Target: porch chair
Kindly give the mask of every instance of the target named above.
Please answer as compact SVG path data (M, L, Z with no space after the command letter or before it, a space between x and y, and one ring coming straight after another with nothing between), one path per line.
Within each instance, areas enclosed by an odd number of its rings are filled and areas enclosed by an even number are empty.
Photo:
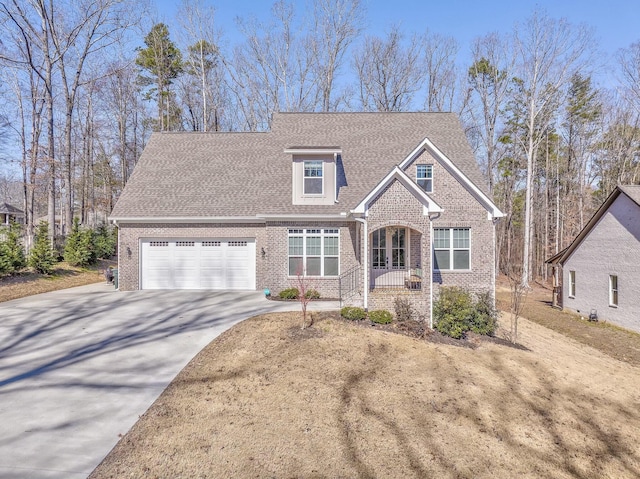
M405 279L405 287L410 290L420 290L422 281L422 269L420 268L409 269L409 275Z

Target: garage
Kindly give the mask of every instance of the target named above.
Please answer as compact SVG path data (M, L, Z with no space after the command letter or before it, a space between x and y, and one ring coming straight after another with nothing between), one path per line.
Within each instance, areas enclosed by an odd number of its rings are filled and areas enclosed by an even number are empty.
M141 263L140 268L142 289L199 289L222 290L255 290L255 239L162 239L141 239Z

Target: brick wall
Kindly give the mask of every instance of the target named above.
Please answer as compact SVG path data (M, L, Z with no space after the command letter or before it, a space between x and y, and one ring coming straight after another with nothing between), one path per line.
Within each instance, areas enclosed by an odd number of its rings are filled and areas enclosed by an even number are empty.
M428 321L430 286L436 299L441 286L457 286L465 288L475 293L489 291L494 295L495 273L494 267L495 249L495 228L493 222L488 218L486 210L461 183L442 166L425 152L418 160L408 166L406 170L410 178L415 179L415 163L433 163L433 192L428 194L445 210L433 220L433 228L447 228L462 227L470 229L471 245L471 266L469 270L459 271L434 271L433 285L424 280L421 294L411 293L410 299L416 310L425 312L425 317ZM432 259L429 220L423 213L422 205L400 182L394 181L381 194L370 207L368 218L368 226L369 234L381 227L399 225L411 228L410 251L420 251L419 259L424 278L428 277ZM394 294L381 294L374 291L369 296L369 309L386 309L393 311ZM415 268L416 255L411 255L410 266Z
M358 239L356 222L327 222L268 222L266 226L266 235L268 244L266 258L266 266L268 274L262 276L262 283L258 283L259 288L268 287L275 294L284 289L291 287L296 287L297 277L290 277L288 273L288 228L304 229L323 228L338 228L340 237L340 273L345 272L359 264L356 258L356 248ZM319 291L322 297L331 298L338 298L339 294L338 277L314 277L306 279L308 286Z
M486 210L459 181L446 170L444 166L437 161L433 161L433 192L428 194L444 209L442 214L433 221L433 228L450 228L459 227L470 228L471 244L471 269L467 271L434 271L434 293L436 297L440 286L457 286L465 288L477 293L489 290L494 294L495 228L493 222L488 219ZM432 163L431 157L425 152L412 164L406 168L415 178L415 163Z
M261 256L261 248L267 245L264 225L259 224L136 224L120 223L119 228L119 289L125 291L138 290L140 286L140 279L139 270L141 251L141 239L156 238L256 238L256 285L260 287L260 279L266 275L265 268L265 262Z
M119 228L120 242L119 275L119 288L124 291L139 289L140 240L144 238L256 238L256 289L261 290L267 287L275 294L284 289L295 285L297 278L288 276L288 228L338 228L340 232L340 272L347 271L358 264L355 251L358 239L355 222L330 222L270 222L266 224L132 224L122 223ZM310 278L308 282L310 286L318 290L323 297L338 298L338 278L332 278Z
M380 228L391 226L401 226L408 227L410 236L409 240L410 250L408 269L416 267L416 259L419 263L424 272L430 270L431 254L430 256L429 218L423 214L423 205L399 181L395 180L381 192L379 196L370 205L367 218L368 231L370 236L369 246L371 250L371 234ZM425 279L422 284L422 290L407 296L414 308L428 320L429 311L428 307L431 283ZM387 293L382 294L373 292L368 297L368 310L385 309L393 312L393 301L396 295Z

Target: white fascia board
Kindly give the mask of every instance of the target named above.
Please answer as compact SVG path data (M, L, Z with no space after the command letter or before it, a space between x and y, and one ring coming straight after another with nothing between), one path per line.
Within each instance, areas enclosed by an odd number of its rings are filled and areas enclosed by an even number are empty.
M423 150L429 150L432 155L454 176L458 179L475 198L487 209L490 219L502 218L506 215L499 209L489 197L485 194L440 150L426 137L398 166L404 170Z
M342 154L341 148L288 148L284 150L284 154L301 155L331 155Z
M395 166L378 184L351 212L353 214L365 214L369 207L369 203L375 199L380 194L383 189L396 179L402 183L404 187L408 189L424 206L424 214L443 212L443 210L427 193L408 177L404 171L399 166Z
M256 216L231 217L227 216L225 217L109 217L109 220L115 223L168 223L172 224L187 223L260 223L265 222Z
M257 217L263 220L270 220L275 221L279 220L290 221L297 220L308 221L312 221L316 220L321 221L342 221L347 220L347 212L340 212L342 213L330 214L273 214L257 215Z

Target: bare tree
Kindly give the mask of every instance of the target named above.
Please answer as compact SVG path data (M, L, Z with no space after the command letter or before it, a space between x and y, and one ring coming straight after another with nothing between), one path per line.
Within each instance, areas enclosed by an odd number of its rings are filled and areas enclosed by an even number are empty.
M130 23L137 21L135 10L130 2L123 0L68 0L67 8L63 16L54 15L53 5L47 19L47 27L50 32L51 41L55 49L62 90L64 97L64 112L65 116L64 129L64 185L65 191L64 214L64 223L66 228L71 228L73 213L73 151L72 139L73 117L78 89L84 83L92 81L83 77L86 63L89 57L117 42Z
M620 50L617 56L618 63L620 67L622 84L623 88L628 94L629 100L633 102L636 107L640 111L640 42L636 42L627 48Z
M34 230L36 207L36 176L40 166L40 138L42 130L42 114L44 106L44 98L40 78L31 70L26 71L29 84L24 85L17 68L9 68L4 70L11 75L10 80L11 89L14 94L18 112L18 122L10 123L18 136L21 147L21 157L23 204L28 245L30 245Z
M341 100L334 98L335 82L339 71L343 63L345 55L350 46L363 29L364 21L364 6L361 0L314 0L313 5L314 10L313 15L314 22L312 47L314 51L315 65L315 73L322 99L321 104L321 111L335 111Z
M537 159L538 148L546 133L547 128L552 119L549 115L544 114L552 103L557 102L563 87L575 70L582 66L592 41L592 32L585 27L575 28L564 19L556 20L537 10L524 24L517 26L514 32L514 40L517 57L516 73L521 83L521 92L523 96L524 113L523 124L526 134L518 138L527 160L527 174L526 179L522 283L528 286L531 275L530 262L532 230L532 201L534 170Z
M12 50L2 52L0 59L25 68L37 75L42 82L47 114L47 128L48 147L46 152L48 173L47 189L48 193L48 205L49 235L52 247L55 243L56 231L56 166L54 120L54 66L58 60L51 42L51 33L49 28L52 4L47 5L43 0L30 0L24 3L14 0L0 3L0 12L4 24L10 31Z
M200 0L183 0L179 13L178 18L184 32L184 43L188 45L185 60L185 71L188 77L183 85L183 101L189 100L187 104L187 109L191 117L191 129L203 131L212 130L216 131L220 130L221 126L225 94L221 87L224 83L224 72L220 49L220 34L215 23L215 9L204 5ZM195 96L199 96L200 101L195 104Z
M235 49L233 62L228 64L230 78L229 87L243 117L244 129L255 130L267 129L270 124L272 113L276 111L311 111L315 109L317 99L313 69L316 59L312 56L314 52L309 46L309 38L305 30L296 31L293 6L282 1L275 3L272 10L273 17L270 23L264 24L254 19L239 22L240 28L247 40Z
M417 37L413 36L405 46L403 42L403 36L399 28L395 27L387 34L386 40L378 37L367 37L362 47L355 53L353 62L358 76L361 106L366 111L405 111L411 108L414 94L421 88L423 79L421 70L419 45Z
M427 31L421 38L423 56L423 65L427 89L423 108L427 111L454 111L454 104L457 80L455 60L459 50L458 43L454 38Z
M301 306L302 318L302 325L301 329L304 329L309 326L313 326L313 317L311 314L309 323L307 326L307 315L309 303L316 298L317 292L308 277L304 276L304 274L299 270L296 275L295 286L294 286L298 291L298 300Z
M628 101L628 96L608 98L603 109L606 125L601 139L598 144L598 148L594 165L594 176L598 177L599 185L597 198L601 203L614 190L617 185L626 184L640 184L640 113L633 104Z

